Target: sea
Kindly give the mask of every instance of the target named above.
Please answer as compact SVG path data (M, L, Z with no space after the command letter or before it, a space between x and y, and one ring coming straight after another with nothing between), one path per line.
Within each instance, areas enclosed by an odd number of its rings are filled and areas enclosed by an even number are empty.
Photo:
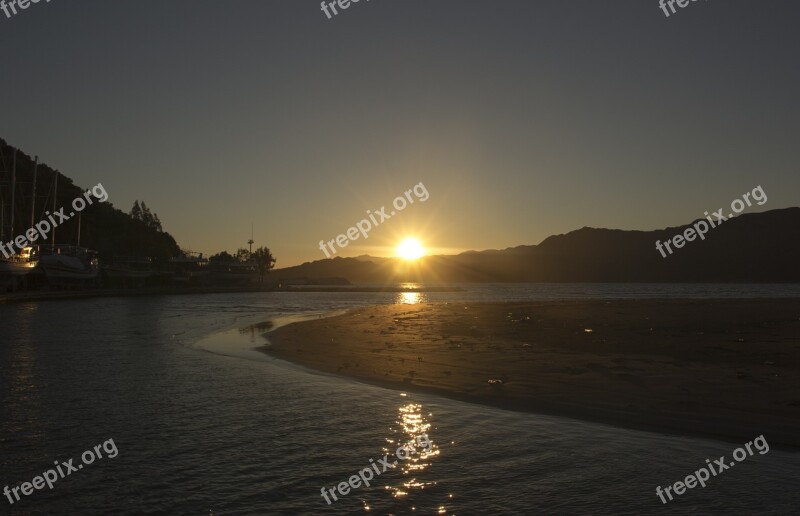
M800 514L800 452L771 446L768 452L754 454L664 504L655 490L674 484L722 456L727 463L740 443L628 429L560 417L515 412L363 384L347 378L315 372L268 356L259 349L268 344L269 328L375 304L586 299L800 297L800 285L516 284L508 285L458 285L455 292L277 292L57 300L0 305L0 490L0 514L129 515L436 514L456 515L537 514ZM384 472L380 460L395 461L398 446L424 437L429 440ZM329 491L361 472L368 482L341 494L334 501ZM58 467L62 471L49 488L19 488ZM364 470L381 471L369 480Z

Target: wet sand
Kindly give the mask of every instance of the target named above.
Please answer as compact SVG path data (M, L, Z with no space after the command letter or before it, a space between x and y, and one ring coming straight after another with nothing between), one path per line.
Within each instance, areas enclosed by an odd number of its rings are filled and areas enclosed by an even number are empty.
M553 414L635 428L708 436L747 442L763 433L768 442L800 446L800 299L776 300L666 300L482 303L389 305L355 309L343 315L284 326L267 335L271 343L264 352L315 369L397 389L427 392L508 409Z

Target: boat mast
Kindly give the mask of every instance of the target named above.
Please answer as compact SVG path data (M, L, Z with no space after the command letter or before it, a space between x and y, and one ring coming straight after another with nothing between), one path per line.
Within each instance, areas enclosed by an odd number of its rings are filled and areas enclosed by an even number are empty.
M57 212L56 211L57 201L58 174L55 170L54 190L53 207L53 213ZM52 232L52 238L53 252L55 252L55 238L56 234L55 227L53 227Z
M2 194L2 184L0 184L0 241L5 241L4 215L5 207L4 198ZM4 174L5 172L5 161L2 155L2 149L0 146L0 161L2 161L3 169Z
M11 198L11 211L10 228L10 232L13 239L14 236L15 210L15 201L16 179L16 160L17 150L15 149L13 154L12 175Z
M4 217L5 207L4 198L2 194L2 190L0 187L0 241L5 241L4 221Z
M38 166L38 156L36 156L35 159L33 178L32 194L31 203L31 223L30 227L34 227L35 221L35 209L36 189Z

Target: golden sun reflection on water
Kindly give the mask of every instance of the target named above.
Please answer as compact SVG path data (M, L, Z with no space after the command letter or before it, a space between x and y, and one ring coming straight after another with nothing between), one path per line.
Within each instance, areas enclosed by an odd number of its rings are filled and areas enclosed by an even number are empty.
M422 303L426 301L426 297L424 293L414 292L399 292L395 300L395 304L418 304Z
M441 453L439 446L434 442L432 433L435 429L431 422L432 413L425 413L422 404L409 402L399 406L396 425L390 429L392 435L386 439L387 446L382 450L391 457L404 445L411 451L407 459L398 462L397 471L402 477L384 487L396 501L404 500L409 504L408 509L415 511L420 502L430 497L420 498L424 490L433 491L429 495L440 496L437 482L431 479L430 468L433 462ZM445 503L437 502L433 509L439 514L446 514L449 509L446 504L452 501L452 495L445 494L446 499ZM407 393L401 393L405 398Z
M394 304L419 304L427 301L427 297L425 293L419 292L398 292L394 300ZM406 289L418 289L422 286L416 283L402 283L399 288Z

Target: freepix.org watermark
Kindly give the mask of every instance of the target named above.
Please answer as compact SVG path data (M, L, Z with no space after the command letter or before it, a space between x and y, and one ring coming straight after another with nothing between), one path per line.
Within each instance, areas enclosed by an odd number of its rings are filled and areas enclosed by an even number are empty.
M370 459L370 466L364 468L358 472L358 474L350 477L347 482L342 482L330 489L325 487L321 487L321 495L329 505L333 504L330 497L335 501L339 501L336 494L337 490L341 496L345 496L349 493L351 489L355 490L363 485L369 487L375 475L379 475L388 470L396 468L399 462L407 460L412 457L413 454L418 452L417 448L410 442L399 447L396 451L395 456L399 459L389 462L389 454L386 455L375 464L374 459ZM427 434L416 435L416 444L425 453L432 451L432 444Z
M355 241L361 236L368 239L368 232L390 218L406 208L409 204L413 204L415 201L411 194L413 193L417 200L424 203L429 197L429 192L421 181L411 189L405 191L404 196L399 196L394 199L392 205L396 210L387 215L385 206L374 212L367 210L368 219L364 219L359 222L355 226L348 229L345 234L340 234L334 239L327 242L321 240L318 247L324 252L326 257L330 259L331 255L327 250L328 245L334 255L337 251L333 243L342 248L346 247L350 241ZM376 215L380 217L380 221L376 219Z
M668 503L663 494L666 494L670 501L674 499L669 491L672 491L678 496L684 494L687 488L691 489L695 487L699 484L704 489L706 486L705 482L713 476L716 476L726 470L735 466L736 462L743 462L748 456L754 456L752 447L754 445L759 454L764 455L769 451L769 446L763 435L762 435L751 441L745 444L744 448L740 447L734 450L733 455L734 461L726 461L724 456L717 459L712 462L706 458L706 466L701 468L685 478L684 481L679 481L663 489L659 485L656 490L656 494L661 500L663 505Z
M670 10L672 14L676 14L675 3L681 8L686 8L691 2L695 2L699 0L659 0L659 6L662 10L667 18L670 16Z
M6 18L10 18L18 13L17 8L21 10L26 10L32 4L37 4L42 0L0 0L0 8L6 16ZM45 0L45 3L49 3L51 0Z
M331 2L321 1L321 9L327 17L327 19L331 19L339 14L339 11L337 11L337 5L341 10L345 10L350 7L351 3L357 3L361 0L336 0ZM366 2L371 1L369 0L365 0ZM333 17L331 14L332 11Z
M105 202L108 198L108 194L102 184L99 183L91 189L85 191L81 197L75 198L72 202L73 211L68 215L64 213L65 208L61 208L52 214L48 211L44 212L48 219L39 222L29 229L23 234L6 243L0 241L0 251L7 260L17 253L19 249L23 249L39 239L46 240L49 233L60 225L68 220L75 215L94 203L93 197L101 202Z
M108 440L96 446L92 449L86 450L81 456L82 464L73 465L74 459L70 459L65 462L54 461L55 469L49 469L40 475L33 478L31 482L25 482L18 486L9 489L8 485L4 486L3 493L11 505L21 500L19 492L24 496L29 496L36 490L43 490L46 484L51 491L57 480L65 478L73 473L83 469L84 465L90 465L97 459L103 459L102 451L105 451L107 458L115 458L118 454L118 450L112 438Z
M671 239L663 242L663 247L661 240L656 240L656 248L661 254L663 258L667 258L667 254L664 250L664 246L669 253L673 255L673 250L670 245L671 243L676 248L682 248L686 243L695 240L698 235L702 241L710 229L717 227L725 221L734 217L745 209L745 202L747 207L752 206L750 196L760 206L766 203L768 199L762 187L759 185L750 192L745 193L741 199L735 199L731 204L730 208L733 213L729 213L727 217L723 214L724 208L712 213L716 219L716 224L707 211L704 214L707 220L699 220L681 234L675 236Z

